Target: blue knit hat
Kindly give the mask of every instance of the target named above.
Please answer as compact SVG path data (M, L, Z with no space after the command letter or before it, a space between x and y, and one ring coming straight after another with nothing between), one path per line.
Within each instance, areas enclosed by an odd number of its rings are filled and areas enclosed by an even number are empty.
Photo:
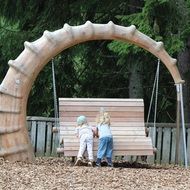
M79 116L77 119L77 125L81 125L87 123L87 121L86 117L82 115L83 116Z

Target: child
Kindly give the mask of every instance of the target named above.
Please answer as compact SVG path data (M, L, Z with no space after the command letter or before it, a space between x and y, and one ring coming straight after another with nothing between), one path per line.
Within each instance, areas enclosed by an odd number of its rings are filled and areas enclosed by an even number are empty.
M101 161L103 157L106 157L108 165L108 166L112 167L113 166L112 162L113 144L113 139L112 134L110 128L110 118L109 114L102 109L101 109L100 113L98 117L97 132L97 136L99 136L99 140L97 156L96 166L101 166Z
M77 137L81 138L80 139L80 146L77 158L75 165L76 166L81 164L83 155L87 146L88 158L89 158L88 165L91 166L92 166L93 160L93 132L92 127L88 125L87 120L85 116L79 116L77 119L77 126L75 130Z

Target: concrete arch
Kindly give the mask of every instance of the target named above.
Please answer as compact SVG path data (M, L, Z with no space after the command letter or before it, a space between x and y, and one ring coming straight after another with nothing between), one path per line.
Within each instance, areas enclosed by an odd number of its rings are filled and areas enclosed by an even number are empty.
M20 161L33 161L34 155L26 127L26 111L28 96L34 82L37 76L50 59L58 54L65 49L85 41L94 40L120 40L134 44L148 51L160 59L166 66L173 78L176 84L183 83L176 64L176 60L169 56L165 50L162 42L157 42L139 31L138 31L134 25L127 27L116 25L111 21L107 24L92 24L89 20L85 24L77 26L72 26L65 24L63 28L53 32L45 31L41 38L31 43L26 41L24 44L25 48L21 54L14 60L10 60L8 63L10 67L5 77L0 86L0 157L3 157L8 160L13 161L19 160Z

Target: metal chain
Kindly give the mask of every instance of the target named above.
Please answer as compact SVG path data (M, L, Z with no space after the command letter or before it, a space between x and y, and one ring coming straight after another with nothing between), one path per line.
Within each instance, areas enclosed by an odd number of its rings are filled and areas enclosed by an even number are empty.
M152 136L153 140L153 144L155 147L156 129L156 125L157 109L158 93L158 88L159 76L160 60L159 58L158 60L156 74L155 76L153 88L152 92L151 99L149 107L147 119L146 124L148 125L150 114L152 108L152 104L154 95L155 92L155 102L154 117L154 125L153 138ZM155 91L155 87L156 89L156 94Z
M155 77L153 86L153 90L152 91L150 103L148 113L146 124L148 125L149 121L150 113L151 112L153 99L155 90L157 78L157 73L159 73L159 70L158 65L157 63L157 68Z
M152 108L152 104L155 90L156 83L157 77L157 70L156 73L153 86L153 90L152 91L150 103L148 113L146 124L148 125L149 122L150 112Z
M55 75L54 60L52 57L52 73L53 87L54 101L54 112L55 126L57 129L59 126L59 119L58 108L57 104L58 105L57 99L56 88ZM59 133L59 128L58 131Z
M157 73L156 88L155 102L154 117L154 124L153 139L153 144L155 148L156 142L156 125L157 113L157 109L158 95L158 91L159 77L159 71L160 63L160 59L158 59L157 71L156 75Z

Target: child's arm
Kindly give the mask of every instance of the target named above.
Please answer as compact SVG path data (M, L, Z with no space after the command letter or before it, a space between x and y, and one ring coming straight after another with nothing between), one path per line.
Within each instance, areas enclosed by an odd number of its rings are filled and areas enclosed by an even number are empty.
M95 126L91 126L91 128L93 133L93 137L96 137L96 132L97 130Z
M98 126L96 126L95 129L95 135L98 139L99 135L98 130Z

